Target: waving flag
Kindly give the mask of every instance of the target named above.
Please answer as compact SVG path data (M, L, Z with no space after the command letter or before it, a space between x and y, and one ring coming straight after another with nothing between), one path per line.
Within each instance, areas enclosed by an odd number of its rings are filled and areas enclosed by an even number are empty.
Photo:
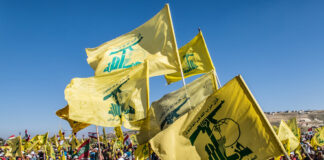
M15 137L15 135L10 135L12 136L8 137L9 140L12 139L16 138Z
M124 139L123 144L126 146L131 147L132 145L131 139L129 135L127 134Z
M13 157L22 156L23 147L22 144L22 140L20 136L17 137L13 138L12 138L6 142L8 143L8 144L11 148L11 154ZM11 135L10 137L12 137Z
M72 135L71 146L72 151L73 150L77 148L77 147L80 143L74 134Z
M156 101L152 103L151 107L149 110L149 114L148 118L146 118L141 126L140 131L137 137L139 144L143 144L148 142L148 140L155 136L158 133L170 125L180 117L207 99L207 97L214 93L216 91L215 87L216 88L213 77L214 72L210 72L205 74L189 84L185 87L180 88L180 89L165 95L161 99Z
M35 149L37 145L39 145L40 140L40 136L37 135L32 138L32 139L25 143L24 148L25 151L28 152L32 150L34 147Z
M130 135L131 143L134 145L138 145L138 141L136 135L134 134L132 135Z
M69 116L69 107L68 105L63 108L57 111L56 114L57 116L67 121L68 121L69 124L72 129L72 132L75 133L76 133L81 130L91 125L87 123L78 122L70 119Z
M85 141L85 142L81 144L79 148L77 150L76 156L77 155L79 160L83 159L87 159L88 158L90 154L89 155L90 147L90 141L89 139Z
M146 144L139 145L136 149L134 153L135 157L135 160L145 160L149 159L150 154L149 151L149 143L144 143Z
M318 146L324 146L324 127L320 127L322 128L318 128L316 133L314 135L311 140L311 145L312 143L313 147Z
M297 118L295 117L293 118L288 120L287 124L291 130L297 138L299 141L300 137L300 129L298 127L297 122Z
M114 127L115 134L118 139L122 142L124 141L124 138L122 130L120 126L116 127Z
M117 71L120 71L137 65L144 62L144 60L150 60L149 69L149 77L154 76L163 75L179 71L179 65L177 55L177 48L172 23L169 7L168 3L163 9L147 22L130 32L105 43L95 48L87 48L86 50L88 57L87 61L94 70L96 76L107 74Z
M216 72L212 61L209 54L207 46L205 42L201 31L199 31L199 33L188 43L179 49L179 55L182 66L183 73L185 78L200 74L205 73L212 71ZM168 84L175 82L176 82L182 79L180 71L172 74L165 75ZM217 78L215 73L214 77L216 82ZM216 84L215 82L216 87L218 88L217 83Z
M271 126L241 77L237 76L213 94L207 98L207 100L182 116L167 128L156 135L149 141L154 152L162 159L251 159L268 159L285 153L284 148L276 136Z
M123 121L137 121L145 118L149 106L148 99L148 73L147 62L135 66L121 72L113 72L108 75L98 76L87 78L74 78L65 90L65 98L69 105L68 118L75 121L84 123L97 125L107 127L111 127L120 126ZM131 130L132 126L123 125Z
M288 141L289 143L290 149L288 150L293 151L300 145L300 144L298 139L286 123L282 120L281 121L278 131L278 137L280 141L284 144L288 144ZM288 140L289 138L289 141Z
M55 152L51 143L49 142L47 142L46 147L46 151L47 159L51 158L52 160L56 159L55 154Z

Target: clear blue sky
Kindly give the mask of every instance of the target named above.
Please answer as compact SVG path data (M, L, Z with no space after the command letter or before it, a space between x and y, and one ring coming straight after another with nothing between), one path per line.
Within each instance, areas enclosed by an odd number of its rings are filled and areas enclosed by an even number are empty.
M87 63L86 58L85 48L95 47L118 36L128 32L147 21L162 8L167 1L127 1L79 0L31 1L1 0L0 5L0 52L1 56L0 71L0 104L1 110L0 137L6 138L12 134L17 134L27 129L33 134L46 132L57 133L59 127L69 129L68 124L55 115L55 111L65 106L64 89L73 77L92 77L94 73ZM224 84L238 74L242 74L248 85L264 111L279 111L297 109L324 109L324 1L318 0L309 1L299 0L284 1L280 0L249 0L243 1L235 0L213 1L177 1L169 1L175 30L178 46L184 45L198 33L197 28L201 28L221 82ZM151 78L151 101L157 100L165 94L182 86L181 82L168 86L162 77ZM92 126L82 132L94 131L96 127ZM190 77L187 82L193 81Z

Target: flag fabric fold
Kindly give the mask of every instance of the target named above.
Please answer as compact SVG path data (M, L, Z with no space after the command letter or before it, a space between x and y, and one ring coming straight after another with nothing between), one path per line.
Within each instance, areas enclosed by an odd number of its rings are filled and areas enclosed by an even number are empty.
M74 78L65 90L65 97L69 105L68 118L74 121L108 127L120 126L123 122L140 120L145 118L148 107L148 73L147 62L146 62L120 72L113 72L108 75L98 76L87 78ZM133 129L131 126L124 126Z
M115 134L118 140L120 140L120 142L123 142L124 140L124 138L122 130L120 126L116 127L114 127Z
M283 146L279 141L261 109L241 77L237 76L229 82L223 87L207 98L207 100L185 114L167 128L156 135L149 141L154 152L162 159L239 159L266 159L278 156L285 153Z
M209 96L215 92L216 88L213 77L214 72L210 72L205 74L189 84L185 87L180 88L180 89L165 95L159 100L152 103L151 107L149 110L149 114L147 118L146 118L141 126L140 131L137 137L139 144L143 144L149 142L147 141L162 130L166 128L170 125L177 119L194 107L201 103Z
M286 123L285 123L282 119L279 127L278 130L278 137L280 141L284 144L288 144L289 141L289 147L290 145L289 151L293 151L299 147L300 143L298 139Z
M72 120L69 118L69 105L68 105L63 108L57 111L56 114L57 116L67 121L68 121L69 124L72 129L72 132L75 133L76 133L81 130L89 126L90 126L90 124L79 122Z
M87 159L89 157L90 153L90 139L87 140L83 143L81 144L77 150L76 155L77 155L79 160L83 159Z
M139 145L136 149L134 153L135 157L135 160L146 160L148 159L150 155L149 150L149 143L144 143L146 144Z
M311 143L313 147L318 146L324 146L324 127L320 127L322 128L318 128L316 133L314 135L311 140Z
M123 70L137 65L144 62L145 59L150 61L149 67L150 73L149 71L150 77L155 76L162 75L179 71L179 65L176 56L177 47L175 41L169 7L168 3L163 9L152 18L137 28L130 32L105 43L95 48L87 48L86 51L88 56L87 60L89 64L95 71L96 76L107 74L117 71Z
M47 159L51 159L50 158L53 160L57 158L56 157L55 152L51 143L49 142L47 142L46 147L46 153Z
M7 143L11 148L11 156L15 157L19 156L20 158L22 155L23 148L22 144L22 140L20 136L17 137L13 138L11 138L11 139L7 141Z
M297 119L296 117L289 119L287 123L287 124L291 130L297 138L299 141L300 139L300 129L298 128Z
M73 133L71 143L71 148L74 152L75 149L77 149L77 147L80 143L77 139Z
M212 61L209 54L208 49L205 42L201 30L191 41L179 49L179 55L184 75L185 79L186 78L196 75L209 72L211 71L215 71L215 69ZM165 79L166 79L168 84L170 84L174 82L176 82L182 79L180 71L175 73L165 75ZM214 75L215 81L216 79L216 75ZM217 84L216 87L218 88Z

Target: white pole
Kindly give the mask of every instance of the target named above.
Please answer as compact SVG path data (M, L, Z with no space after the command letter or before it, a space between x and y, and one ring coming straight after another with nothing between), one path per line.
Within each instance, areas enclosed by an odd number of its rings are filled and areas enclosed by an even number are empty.
M180 60L178 48L177 44L174 30L173 26L173 22L172 21L170 9L168 4L166 4L166 5L168 9L168 14L171 26L170 26L172 34L173 41L175 42L174 45L175 45L174 48L174 52L176 53L177 61L178 61L181 74L183 86L186 86L186 83L184 79L184 73L183 75L182 65Z
M179 55L178 47L177 44L174 30L173 26L173 22L172 21L170 9L168 4L166 4L166 6L168 10L168 14L171 26L170 26L172 34L173 41L175 42L174 52L176 53L177 60L179 64L180 71L182 79L182 82L185 89L186 97L190 97L190 96L187 91L186 83L184 77L181 61ZM192 108L192 107L190 99L188 100L190 101L188 101L191 108Z

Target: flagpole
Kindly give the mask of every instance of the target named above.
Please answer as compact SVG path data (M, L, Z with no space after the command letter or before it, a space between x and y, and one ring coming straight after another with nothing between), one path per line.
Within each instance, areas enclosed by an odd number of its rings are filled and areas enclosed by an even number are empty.
M172 34L172 38L174 42L174 51L176 54L177 60L179 64L180 71L183 85L185 89L186 97L189 97L187 90L186 83L184 77L182 66L179 55L178 47L177 44L174 30L173 26L172 17L171 19L171 14L168 2L166 5L166 6L168 10L168 15L170 23L171 26L170 26ZM189 98L189 101L188 101L191 108L192 108L191 102Z
M98 148L99 160L102 160L101 153L100 145L100 141L98 129L98 126L96 125L97 138L98 144Z
M183 86L186 86L186 83L184 77L182 66L180 59L179 54L178 48L176 40L175 33L173 26L172 17L171 19L171 14L168 2L166 5L168 10L168 14L171 26L170 26L172 34L172 38L175 43L173 44L175 45L174 48L174 52L176 53L177 61L178 61L181 74Z

